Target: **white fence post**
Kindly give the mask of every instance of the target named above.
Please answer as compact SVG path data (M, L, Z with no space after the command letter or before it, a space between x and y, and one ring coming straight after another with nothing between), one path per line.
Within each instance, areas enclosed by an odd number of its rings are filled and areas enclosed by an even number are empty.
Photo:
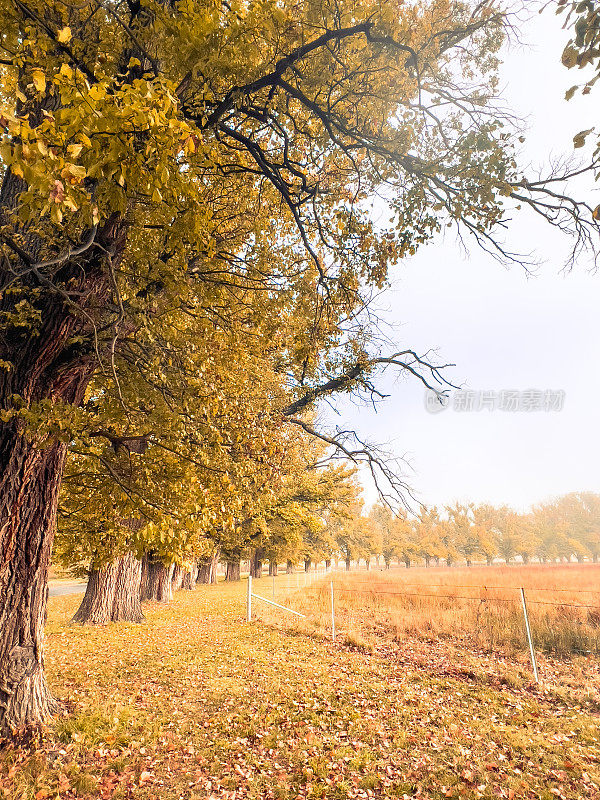
M521 587L520 591L525 622L533 670L536 683L539 683L539 679L536 659L533 641L532 639L528 615L525 595L523 587Z
M335 642L335 635L336 637L335 628L334 603L334 588L333 581L330 582L331 600L331 617L332 637L332 641Z
M247 621L250 622L252 613L252 577L250 573L248 577L247 596Z
M272 580L272 593L273 601L275 598L275 576L273 573Z

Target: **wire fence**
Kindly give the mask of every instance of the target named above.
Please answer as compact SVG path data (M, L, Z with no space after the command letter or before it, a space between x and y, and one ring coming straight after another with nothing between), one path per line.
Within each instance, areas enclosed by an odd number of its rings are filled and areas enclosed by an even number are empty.
M337 593L379 595L389 595L453 599L468 600L479 602L484 602L486 601L504 603L514 603L519 601L519 598L505 598L489 596L481 597L476 597L463 595L419 592L401 592L372 589L364 591L353 589L348 589L337 587ZM580 604L565 602L557 602L542 600L534 600L528 599L529 604L588 609L596 609L600 610L600 604ZM536 591L523 587L494 587L497 591L503 589L521 591L521 589L528 591ZM468 587L456 587L459 588L487 589L493 587L487 587L470 586ZM591 594L596 593L600 594L600 591L588 590ZM431 585L422 584L426 588L430 588ZM572 594L577 592L564 589Z
M369 576L322 568L310 573L295 573L258 579L260 590L265 591L270 581L272 599L253 593L250 578L248 588L248 621L252 613L251 606L253 599L266 602L283 614L288 612L299 617L330 617L331 639L336 640L336 613L346 612L348 608L370 610L369 599L380 598L390 600L389 608L399 613L413 607L415 600L419 612L426 615L425 607L417 603L421 598L434 604L437 600L477 604L477 609L466 617L472 624L481 622L479 609L484 605L493 616L493 606L506 608L509 616L499 615L505 621L511 619L512 635L525 636L525 643L529 650L533 671L537 682L536 638L539 645L551 650L551 637L556 640L566 632L558 627L571 626L572 645L564 645L575 653L600 653L600 589L557 587L543 587L490 584L470 584L407 582L395 575L385 578L398 583L398 587L377 586L382 580L381 571L375 571ZM599 629L592 643L585 639L583 625L589 623L592 630ZM539 616L544 608L557 609L554 632L552 619ZM564 600L530 597L538 592L544 594L567 595ZM531 620L527 606L540 607L540 613ZM396 598L410 602L402 608L393 605ZM431 620L438 613L431 607ZM564 617L568 610L574 615L568 619ZM541 628L542 621L546 628L542 636ZM514 592L516 596L506 597L508 592ZM292 605L303 609L300 614ZM369 625L369 614L364 614ZM503 638L497 633L497 642ZM468 589L479 594L469 594ZM519 613L522 621L518 625ZM598 602L593 602L595 594Z

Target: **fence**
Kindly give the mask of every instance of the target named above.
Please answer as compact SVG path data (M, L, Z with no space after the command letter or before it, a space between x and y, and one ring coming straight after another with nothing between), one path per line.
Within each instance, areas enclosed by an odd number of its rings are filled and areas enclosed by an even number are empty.
M600 611L599 603L571 602L566 597L564 602L548 599L533 599L525 592L563 594L575 594L600 595L600 590L587 589L547 588L538 587L526 590L524 586L508 585L498 585L399 583L400 587L418 591L395 590L383 590L377 587L377 581L364 576L364 580L357 580L358 576L352 576L358 586L344 586L344 580L334 577L333 570L320 570L310 574L298 573L288 575L286 584L281 584L278 591L280 600L292 591L311 586L319 581L319 588L326 593L329 607L331 640L336 641L336 598L347 596L358 596L369 597L388 596L442 599L465 602L520 605L522 614L522 630L525 636L535 682L539 682L539 672L528 606L551 606L562 610L567 609L590 610L596 613ZM279 610L303 618L308 616L282 603L275 602L275 577L272 581L272 600L253 592L251 578L248 582L247 619L252 620L252 602L254 598L275 607ZM444 594L441 589L471 590L480 592L478 596L466 594ZM507 592L516 592L514 597L499 596Z
M247 621L250 622L252 618L252 601L255 599L293 614L304 618L306 615L275 602L276 592L276 582L279 589L285 591L293 587L294 583L297 590L310 586L330 572L332 568L322 568L316 564L314 571L308 571L289 573L284 573L280 578L284 579L283 586L281 581L276 580L279 576L274 575L270 576L272 588L272 599L268 599L262 595L258 595L253 592L253 577L249 575L247 581ZM265 581L264 576L254 580Z

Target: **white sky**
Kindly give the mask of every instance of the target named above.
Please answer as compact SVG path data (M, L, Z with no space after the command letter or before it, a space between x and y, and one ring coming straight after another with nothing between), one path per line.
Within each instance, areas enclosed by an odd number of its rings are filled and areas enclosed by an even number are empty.
M451 233L444 242L441 238L398 267L391 288L379 301L385 321L394 327L394 341L421 352L436 348L440 360L457 364L448 373L453 382L478 390L564 389L567 397L562 413L457 412L450 409L434 416L425 411L422 387L412 381L383 382L391 396L374 411L340 403L338 423L356 428L370 440L384 444L398 456L407 456L411 467L406 474L421 503L442 505L457 500L511 504L520 511L541 500L575 490L600 491L600 437L597 408L600 397L600 378L597 371L600 274L590 274L589 263L579 263L569 275L562 272L567 248L561 237L525 213L516 223L507 242L520 251L534 250L542 262L535 277L529 277L517 266L506 269L474 246L466 256ZM563 94L580 76L559 64L567 36L551 12L533 18L523 33L524 45L506 52L503 95L510 107L527 120L526 158L539 165L553 155L572 154L572 135L597 123L598 92L566 102ZM592 183L589 202L600 204L600 194ZM374 488L366 485L367 502L375 500Z

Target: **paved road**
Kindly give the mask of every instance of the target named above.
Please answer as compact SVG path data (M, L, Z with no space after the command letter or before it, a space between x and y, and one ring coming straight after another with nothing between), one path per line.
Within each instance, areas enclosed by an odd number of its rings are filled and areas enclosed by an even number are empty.
M49 586L49 597L82 593L85 591L86 585L84 582L73 582L71 583L50 581Z

